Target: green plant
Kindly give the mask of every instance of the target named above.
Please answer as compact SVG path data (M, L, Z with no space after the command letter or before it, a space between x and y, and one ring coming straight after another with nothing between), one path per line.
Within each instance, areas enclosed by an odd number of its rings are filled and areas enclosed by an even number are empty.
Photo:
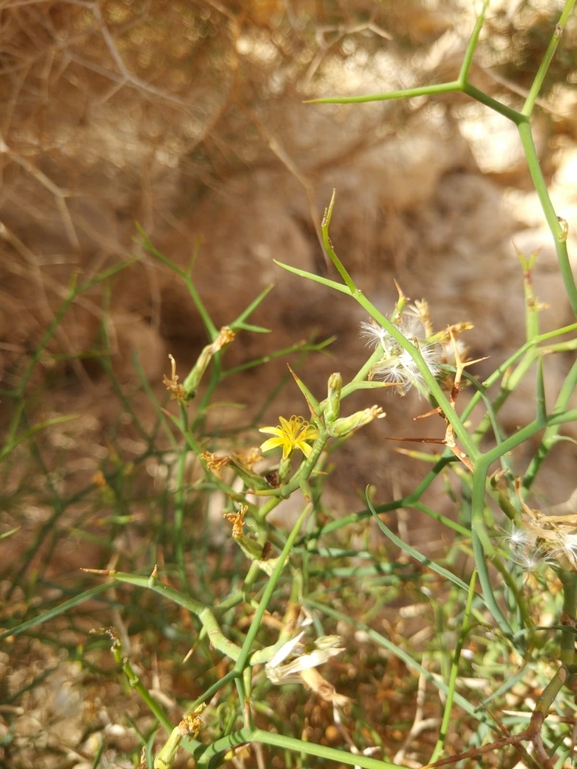
M265 329L248 323L249 316L265 297L266 291L220 331L202 304L189 270L180 270L143 236L145 247L183 280L203 321L209 341L181 384L174 359L166 387L178 406L176 416L153 397L158 422L140 459L153 453L157 432L163 431L175 457L172 540L175 566L130 572L109 568L88 570L111 580L7 631L3 636L23 634L109 589L110 584L133 587L163 599L157 606L180 607L194 618L197 692L176 727L130 660L119 633L106 627L117 666L153 713L155 723L142 737L142 766L170 769L181 748L194 756L197 766L214 767L232 759L246 760L249 745L259 766L266 765L262 745L279 749L286 766L313 766L314 758L376 769L403 765L378 734L378 716L337 689L316 672L316 667L342 652L376 698L380 685L354 645L366 644L403 663L414 676L407 686L429 686L442 702L434 744L421 746L418 758L439 766L502 751L502 764L521 758L529 766L554 767L571 753L564 741L575 714L575 628L577 624L577 520L574 513L547 517L529 508L525 500L552 447L562 439L561 426L577 420L577 410L569 407L577 382L577 364L573 365L549 413L545 407L543 371L549 355L575 350L577 323L546 333L539 333L538 303L530 278L536 255L519 257L525 278L526 341L482 383L470 374L457 342L463 323L435 333L424 302L409 307L402 291L391 315L385 316L366 298L333 249L328 233L336 199L333 195L322 224L323 245L342 283L282 264L290 272L352 297L372 319L363 330L375 348L349 383L333 372L324 399L291 370L308 418L281 416L278 425L259 428L267 437L260 451L283 450L274 466L259 467L262 456L253 444L262 411L243 430L215 433L207 423L218 385L235 371L223 368L227 349L239 332L262 333ZM412 454L433 466L409 495L380 505L367 490L365 509L329 521L322 502L329 457L360 428L385 415L377 405L342 416L346 399L361 390L380 391L388 387L401 393L415 386L446 422L443 435L426 441L441 448L436 455ZM541 84L575 2L567 0L554 36L520 112L488 96L470 83L469 74L488 2L478 19L457 81L375 96L316 100L322 102L347 103L461 92L503 115L517 126L531 174L554 239L567 297L577 316L577 291L568 259L566 226L552 208L534 147L530 120ZM222 513L238 549L224 595L211 584L211 572L192 575L185 537L186 519L196 501L221 493ZM411 594L417 606L433 595L434 632L424 653L419 643L377 630L371 620L403 594ZM291 713L275 687L282 686L300 704L294 685L311 689L338 726L339 749L309 738L304 718L295 725L303 738L298 739L281 715ZM434 519L446 532L446 551L439 560L406 544L384 521L386 513L410 507ZM500 423L499 410L530 371L535 373L535 420L508 435ZM427 489L444 481L456 499L461 516L454 522L425 503ZM383 549L357 541L372 520L403 557L392 563ZM302 500L299 513L289 533L270 522L273 511L290 497ZM541 439L521 477L510 454L538 435ZM445 758L455 717L466 732L456 756ZM535 702L497 716L525 685ZM420 704L403 752L427 719ZM11 429L5 455L32 434ZM103 489L111 494L125 467L104 475ZM202 470L192 482L187 475L191 455ZM546 722L553 703L564 715L558 723ZM303 352L323 350L325 343L308 342L297 349ZM501 511L510 522L504 535L499 531ZM372 587L369 597L362 594L367 579ZM475 408L483 408L483 416L472 421ZM472 393L462 407L465 384ZM188 406L200 393L193 416ZM465 681L474 678L479 681L477 691ZM165 744L155 753L154 738Z

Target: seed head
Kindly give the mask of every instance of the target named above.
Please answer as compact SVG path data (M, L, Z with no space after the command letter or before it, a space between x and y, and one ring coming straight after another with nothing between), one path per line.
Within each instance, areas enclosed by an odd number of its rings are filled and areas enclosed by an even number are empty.
M406 394L411 387L415 386L420 390L424 385L424 380L411 353L407 350L385 329L375 322L361 322L361 335L373 347L381 346L384 354L382 358L374 367L371 373L371 378L380 380L395 386L400 395ZM436 342L428 342L425 336L426 330L422 317L418 314L408 313L400 319L396 326L398 330L419 352L429 370L434 376L438 375L440 370L441 348Z

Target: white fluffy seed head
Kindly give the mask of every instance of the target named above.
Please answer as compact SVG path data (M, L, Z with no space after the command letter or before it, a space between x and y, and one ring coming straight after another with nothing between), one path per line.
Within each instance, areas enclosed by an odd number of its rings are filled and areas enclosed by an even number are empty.
M399 393L403 395L414 385L420 390L424 385L423 377L409 351L403 348L388 331L375 322L361 322L361 336L366 339L367 344L375 348L379 345L383 348L383 358L375 366L372 371L372 378L394 385ZM424 337L424 328L418 317L411 315L396 326L400 333L412 344L418 349L426 365L433 376L437 376L440 370L439 364L441 356L441 347L436 343L428 343Z
M377 323L373 321L371 322L361 322L361 337L365 340L367 345L376 349L377 345L382 344L383 339L387 334L384 328L377 324Z

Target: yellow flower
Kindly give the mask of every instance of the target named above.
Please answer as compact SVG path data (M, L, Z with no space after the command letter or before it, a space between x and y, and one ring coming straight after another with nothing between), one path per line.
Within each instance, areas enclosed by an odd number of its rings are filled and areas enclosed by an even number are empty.
M262 453L281 446L283 451L282 458L285 461L296 447L308 458L311 452L311 446L306 442L315 440L318 435L318 430L301 417L293 416L288 421L282 416L279 417L280 424L275 427L267 427L259 428L260 432L276 436L265 441L260 448Z

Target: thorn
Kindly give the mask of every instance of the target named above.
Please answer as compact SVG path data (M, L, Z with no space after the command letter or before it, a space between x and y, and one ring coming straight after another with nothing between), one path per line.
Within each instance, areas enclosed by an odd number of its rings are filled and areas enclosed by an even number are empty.
M402 442L416 442L425 443L440 444L445 445L445 440L438 438L429 438L407 437L402 437L388 436L384 439Z
M442 411L440 407L436 407L435 409L430 410L430 411L412 418L414 422L415 421L426 418L435 414L437 414L442 415Z
M158 567L156 563L151 574L148 580L148 587L152 587L156 584L158 576Z
M468 455L457 446L449 446L450 449L457 458L473 473L474 469L470 459L469 459Z
M398 282L394 278L394 284L397 290L399 296L399 300L403 300L404 299L408 301L410 298L405 295L403 291Z

